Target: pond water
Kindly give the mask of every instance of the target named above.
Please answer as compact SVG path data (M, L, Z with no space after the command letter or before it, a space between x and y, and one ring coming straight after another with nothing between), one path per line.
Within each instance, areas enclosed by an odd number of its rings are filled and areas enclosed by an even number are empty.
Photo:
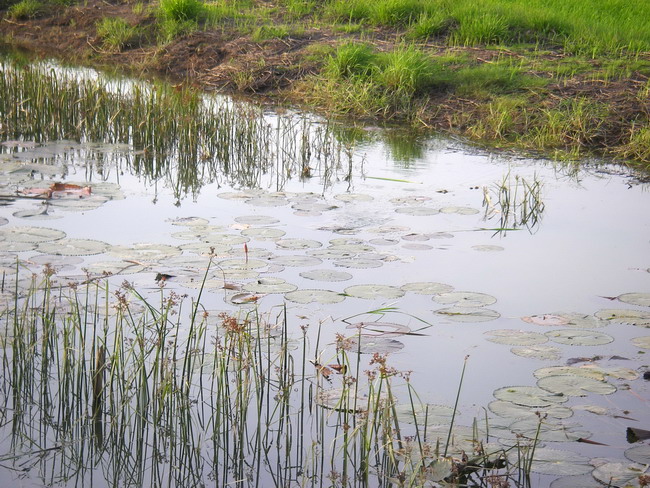
M567 366L577 368L550 376L571 382L586 371L595 374L605 389L581 384L571 391L553 385L574 413L567 425L581 434L566 440L589 439L597 444L543 440L544 448L574 451L592 459L593 466L630 462L623 453L632 446L625 437L627 427L650 430L650 393L647 380L650 318L650 185L630 169L604 162L561 162L479 150L447 138L414 136L402 130L342 126L299 112L265 113L262 120L278 135L280 126L290 140L319 141L337 154L325 160L303 159L299 168L281 165L286 142L271 149L275 163L241 179L197 158L192 178L173 159L154 171L139 162L143 148L100 141L42 140L28 136L3 141L0 156L1 209L0 248L7 281L18 258L36 273L50 256L60 282L101 275L102 269L123 271L106 278L114 287L127 280L144 296L154 300L160 295L159 273L170 275L163 289L196 297L212 245L216 255L200 300L206 310L234 312L255 306L261 315L286 308L288 335L299 340L306 325L311 351L324 364L337 362L336 335L355 336L348 323L381 321L404 327L418 335L385 335L393 326L373 326L376 352L388 352L388 363L400 371L411 371L410 382L422 402L454 407L464 361L468 357L460 391L458 425L472 426L472 418L497 417L486 408L508 387L536 387L540 368ZM562 474L585 474L580 483L554 486L599 486L588 470L566 473L540 470L532 475L532 486L547 486ZM17 479L18 473L2 464L0 480ZM68 183L68 188L52 188L54 182ZM368 369L369 356L362 357L362 369Z

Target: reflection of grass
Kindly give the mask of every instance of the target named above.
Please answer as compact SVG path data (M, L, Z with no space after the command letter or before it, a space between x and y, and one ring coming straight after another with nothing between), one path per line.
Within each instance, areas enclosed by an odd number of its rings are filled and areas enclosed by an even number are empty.
M51 268L46 268L42 279L34 275L28 289L20 290L16 273L16 297L0 316L0 327L6 339L0 381L0 400L9 407L2 429L10 439L10 454L2 456L3 464L31 465L50 482L79 483L102 476L108 486L145 485L201 486L208 478L220 486L235 482L248 486L266 486L271 476L277 486L301 485L330 486L332 475L350 480L350 486L368 486L407 476L418 487L428 479L468 480L492 472L495 464L461 458L450 434L443 448L426 442L427 419L417 419L414 402L417 397L406 375L390 366L386 357L375 353L368 366L362 365L360 351L348 348L345 337L337 341L335 368L341 375L317 363L323 351L315 351L316 371L308 367L307 327L296 344L292 341L285 308L263 316L253 310L215 315L202 308L202 289L188 306L179 295L161 289L158 298L149 300L126 282L116 290L102 279L62 285ZM415 426L401 425L396 412L400 384L408 388L406 403L414 414ZM319 406L325 392L337 394ZM434 473L424 468L434 463L442 467ZM417 447L407 435L414 430ZM332 388L334 380L341 388Z

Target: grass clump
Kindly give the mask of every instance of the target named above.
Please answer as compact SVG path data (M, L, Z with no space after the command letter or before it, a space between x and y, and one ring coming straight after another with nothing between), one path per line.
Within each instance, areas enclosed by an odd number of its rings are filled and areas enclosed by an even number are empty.
M281 39L289 37L290 33L288 27L283 25L264 25L259 27L252 33L251 38L253 41L258 42L271 39Z
M9 17L13 19L24 19L33 18L44 12L46 6L39 0L22 0L11 5L8 10Z
M437 11L432 13L423 13L415 21L410 24L407 36L412 39L417 39L426 40L444 35L454 26L454 20L448 16L442 11Z
M129 24L125 19L118 17L105 17L99 21L96 28L98 37L101 39L104 47L112 51L121 51L126 47L130 47L137 43L139 35L138 28Z
M328 76L341 79L355 77L368 77L376 65L377 56L372 47L366 44L356 43L346 43L338 48L334 54L329 57L325 69Z

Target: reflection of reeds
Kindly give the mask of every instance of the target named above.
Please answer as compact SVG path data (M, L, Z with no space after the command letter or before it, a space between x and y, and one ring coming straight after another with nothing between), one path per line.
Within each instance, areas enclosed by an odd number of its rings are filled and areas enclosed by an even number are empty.
M258 187L271 175L276 174L271 181L277 190L281 190L288 178L320 176L328 186L333 176L339 172L344 144L338 141L329 125L317 123L301 115L286 115L271 119L260 109L247 104L202 96L192 89L160 83L149 85L126 81L82 78L81 74L64 74L55 70L48 71L36 66L29 69L20 69L5 63L0 65L0 133L6 138L31 139L38 142L67 139L79 141L130 144L136 151L126 156L133 172L152 180L165 178L178 197L198 192L203 184L223 178L236 186ZM351 176L346 171L341 178Z
M484 217L486 220L499 217L499 226L496 230L503 233L523 227L527 228L531 232L535 232L540 223L545 207L541 197L542 184L536 175L529 181L518 175L514 175L514 182L508 172L501 182L494 184L491 188L483 187L484 196L483 205L485 209Z
M6 338L1 360L0 397L4 419L2 430L11 440L7 455L0 454L3 465L34 468L31 475L53 484L90 485L100 477L109 486L202 486L209 480L218 487L237 482L238 486L328 486L332 484L344 486L419 486L430 474L433 463L454 464L465 479L484 475L487 465L475 460L469 468L447 441L445 458L440 447L427 444L427 425L411 428L400 423L396 410L400 383L408 388L407 402L417 421L409 376L390 367L386 356L374 354L368 371L362 372L360 340L350 349L341 338L334 367L342 373L329 381L340 383L340 397L326 405L319 403L320 394L333 386L320 372L308 372L307 362L309 341L304 327L301 342L292 340L285 307L261 316L257 310L212 316L201 307L201 293L185 310L182 298L161 288L160 299L148 300L126 282L114 291L98 281L72 287L59 285L49 270L41 282L35 275L29 290L21 290L16 283L14 304L0 315L0 327ZM416 438L418 447L408 454L411 438Z

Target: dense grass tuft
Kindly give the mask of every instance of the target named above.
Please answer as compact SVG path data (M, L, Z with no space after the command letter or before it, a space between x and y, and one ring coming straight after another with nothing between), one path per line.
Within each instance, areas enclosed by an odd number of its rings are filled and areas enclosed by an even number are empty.
M126 47L133 45L138 41L139 33L137 27L131 26L125 19L117 17L106 17L97 23L97 34L101 39L104 47L113 51L120 51Z
M9 7L8 12L9 16L14 19L26 19L35 17L44 12L46 6L39 0L22 0L17 3L15 3Z

